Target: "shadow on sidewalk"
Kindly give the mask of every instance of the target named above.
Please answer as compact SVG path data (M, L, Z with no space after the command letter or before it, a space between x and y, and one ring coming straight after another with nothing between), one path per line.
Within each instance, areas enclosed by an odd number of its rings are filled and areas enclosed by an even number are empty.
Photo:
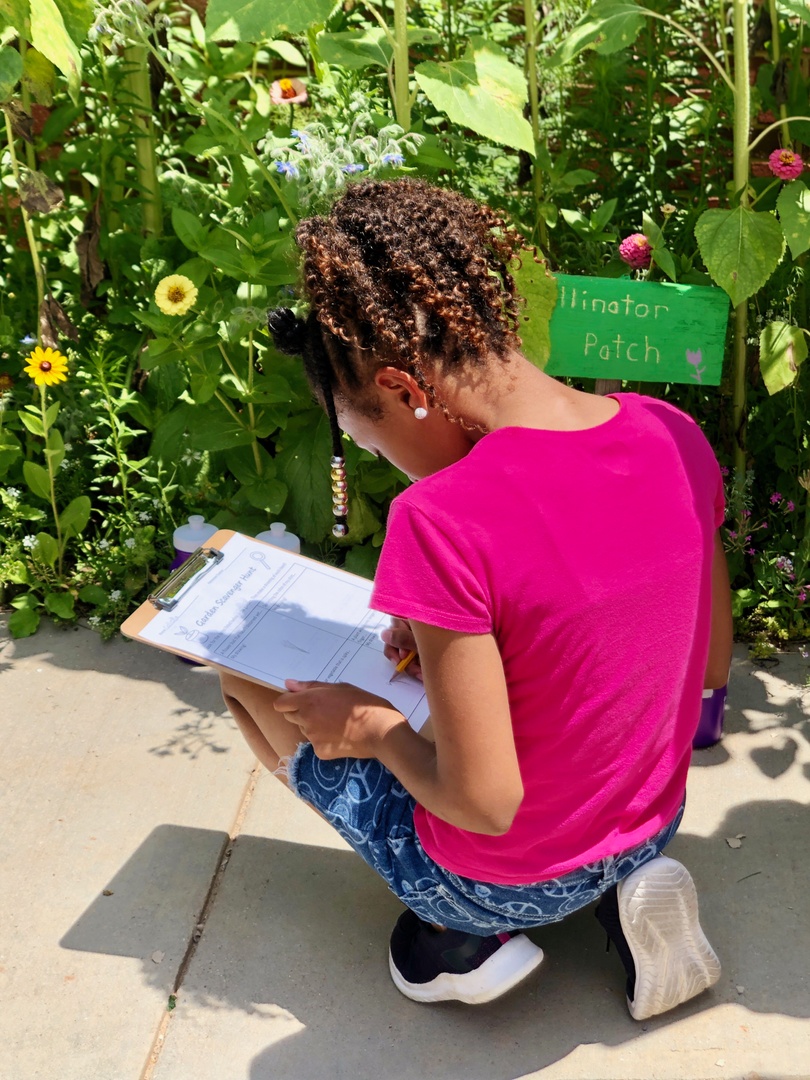
M728 1001L758 1012L810 1017L806 980L810 930L805 914L810 872L806 856L810 806L787 800L745 803L732 810L713 837L679 834L667 851L691 868L699 889L702 922L725 967L719 984L709 993L661 1018L639 1026L627 1016L623 998L623 970L614 950L605 954L605 939L589 908L531 935L547 952L538 976L505 999L474 1010L455 1005L419 1006L398 995L387 973L387 937L401 907L360 859L348 852L244 835L237 839L195 955L180 989L168 1039L188 1039L181 1023L193 1013L197 1029L210 1031L210 1053L221 1053L220 1076L244 1014L265 1025L268 1045L250 1062L250 1080L322 1080L323 1076L361 1080L382 1075L391 1080L509 1080L557 1062L582 1043L618 1044ZM60 940L63 948L141 957L147 983L166 987L150 957L159 944L160 914L180 902L199 856L210 869L211 832L165 825L154 831L111 881L98 883L113 896L100 896ZM729 848L724 838L745 834L740 849Z

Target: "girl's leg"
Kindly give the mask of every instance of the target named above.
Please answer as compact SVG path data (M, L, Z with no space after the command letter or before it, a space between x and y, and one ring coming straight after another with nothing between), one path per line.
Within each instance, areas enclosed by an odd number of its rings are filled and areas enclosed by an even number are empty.
M271 772L276 772L281 758L293 754L299 744L305 740L299 728L274 709L274 703L280 692L224 672L220 676L224 701L237 723L247 743L260 762Z

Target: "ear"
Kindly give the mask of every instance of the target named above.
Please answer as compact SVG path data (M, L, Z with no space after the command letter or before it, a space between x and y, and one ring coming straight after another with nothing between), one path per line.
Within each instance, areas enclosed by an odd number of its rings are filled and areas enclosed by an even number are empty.
M374 378L374 383L383 397L387 398L392 404L399 404L411 411L418 407L429 408L429 403L427 395L410 373L391 366L387 366L377 369Z

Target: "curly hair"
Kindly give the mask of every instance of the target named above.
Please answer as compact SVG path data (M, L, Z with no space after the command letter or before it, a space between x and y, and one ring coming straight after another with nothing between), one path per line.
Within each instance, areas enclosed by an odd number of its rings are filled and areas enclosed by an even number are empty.
M385 363L409 371L439 407L429 373L469 364L480 365L490 353L504 358L511 349L520 349L518 299L509 266L522 244L518 233L491 209L449 190L436 188L420 180L404 179L353 184L325 216L306 219L297 226L295 237L304 254L304 288L318 322L330 370L330 391L358 390L358 405L377 368ZM310 380L321 389L325 371L312 371Z

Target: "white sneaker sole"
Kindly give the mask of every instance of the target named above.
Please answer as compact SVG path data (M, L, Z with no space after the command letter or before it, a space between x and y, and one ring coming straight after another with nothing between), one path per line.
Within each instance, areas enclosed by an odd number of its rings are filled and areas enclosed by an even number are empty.
M514 988L540 966L544 952L522 933L512 938L502 946L475 971L463 974L441 973L429 983L415 984L406 981L396 967L389 950L389 968L392 980L402 994L414 1001L428 1003L451 1000L473 1005L492 1001Z
M634 999L627 1004L633 1019L643 1020L667 1011L699 994L717 982L721 972L720 963L699 925L697 895L693 881L687 869L675 860L661 855L633 872L618 885L618 906L622 927L635 964L636 976Z

